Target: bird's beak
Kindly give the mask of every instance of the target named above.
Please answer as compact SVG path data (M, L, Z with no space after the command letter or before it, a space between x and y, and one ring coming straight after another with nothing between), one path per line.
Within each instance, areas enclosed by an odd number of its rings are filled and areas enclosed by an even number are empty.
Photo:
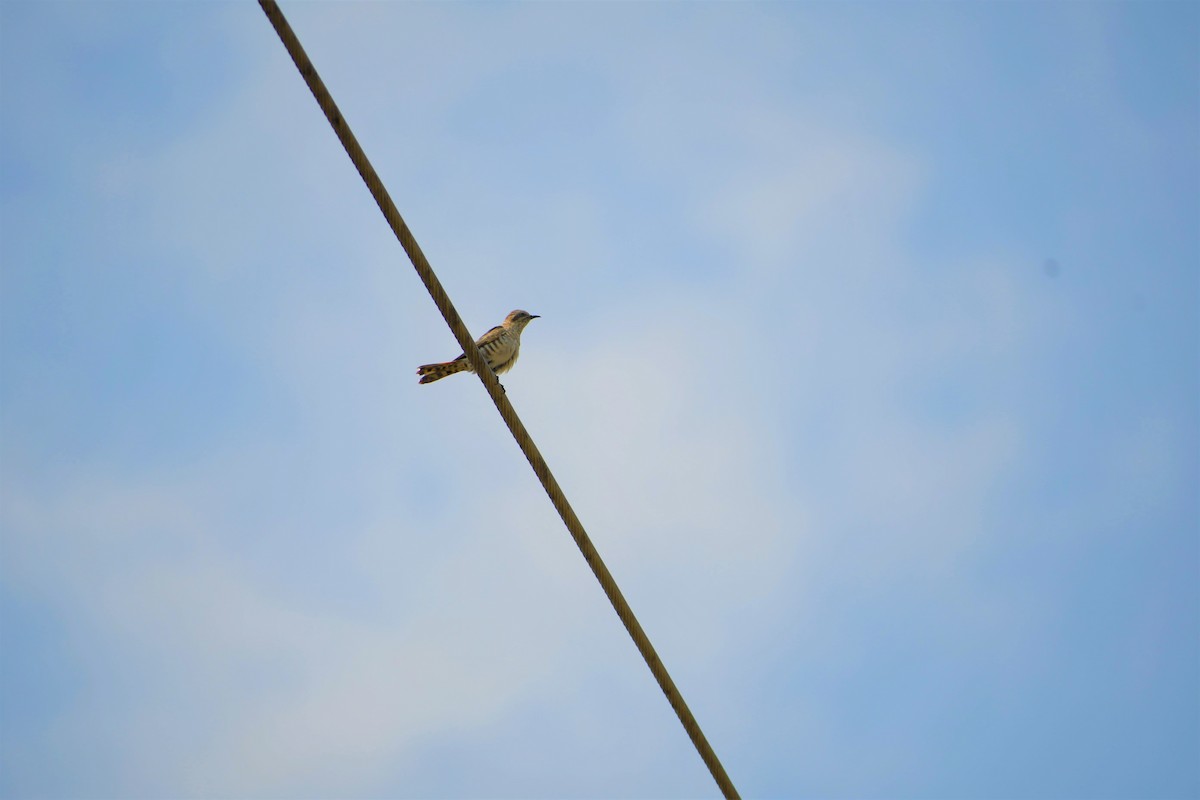
M530 315L530 319L535 319L540 318L540 315Z

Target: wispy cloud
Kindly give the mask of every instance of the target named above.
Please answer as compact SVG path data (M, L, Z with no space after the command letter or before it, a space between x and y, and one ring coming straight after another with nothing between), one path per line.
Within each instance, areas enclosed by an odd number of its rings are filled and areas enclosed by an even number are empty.
M1173 149L1196 129L1166 126L1162 141L1112 86L1130 69L1103 42L1143 53L1148 43L1093 8L1037 18L1064 35L1033 90L1005 50L1045 41L1012 11L904 10L877 18L816 7L300 6L285 9L472 327L480 332L514 306L540 313L507 390L744 794L826 796L1141 793L1186 794L1200 778L1185 767L1196 733L1175 701L1195 680L1195 646L1171 634L1195 622L1194 566L1196 377L1153 366L1149 345L1196 328L1196 312L1163 297L1193 286L1191 229L1140 223L1137 210L1177 191L1147 178L1127 200L1117 179L1156 160L1144 137ZM4 92L20 123L4 133L3 549L4 735L4 795L241 796L694 796L712 790L706 774L515 447L470 377L417 388L414 365L457 352L266 24L253 6L166 12L133 37L131 68L95 75L46 56L39 95ZM1093 192L1066 189L1077 174L1049 98L1078 86L1118 129L1102 126L1081 147L1130 158ZM31 43L68 17L72 49L108 54L125 33L120 5L92 11L0 11ZM1144 315L1122 304L1126 271L1109 253L1152 239L1160 261L1145 266ZM1129 745L1130 759L1048 766L1043 755L1075 735L1089 754L1106 752L1102 734ZM1034 165L1005 161L1023 134L1056 137ZM91 85L147 92L123 107L88 104ZM199 15L217 50L168 48ZM987 111L1026 97L1040 111L1014 127ZM204 112L145 83L142 55ZM131 139L125 126L156 119L160 135ZM1171 365L1196 349L1183 341L1157 351ZM1132 214L1125 234L1100 226L1115 210ZM1137 751L1131 730L1152 730L1156 748ZM39 136L69 154L56 168ZM87 211L72 228L52 211ZM1081 732L1098 706L1100 734ZM195 78L211 68L220 92ZM1037 191L1036 213L1015 201Z

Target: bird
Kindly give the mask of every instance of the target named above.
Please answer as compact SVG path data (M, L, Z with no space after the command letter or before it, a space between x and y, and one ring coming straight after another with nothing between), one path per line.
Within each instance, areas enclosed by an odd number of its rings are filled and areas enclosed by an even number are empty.
M477 346L489 365L497 375L503 374L512 368L518 358L521 334L528 323L540 317L519 309L509 313L501 325L491 328L476 341ZM418 368L417 374L421 376L419 383L424 384L433 382L459 372L475 372L464 352L452 361L422 365Z

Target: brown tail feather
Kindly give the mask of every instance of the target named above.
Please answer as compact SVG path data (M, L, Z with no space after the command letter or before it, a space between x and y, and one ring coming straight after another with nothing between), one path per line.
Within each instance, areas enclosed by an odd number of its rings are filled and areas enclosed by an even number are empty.
M468 369L466 360L454 360L456 361L423 365L418 368L417 374L422 376L419 383L424 384L433 382L439 380L448 376Z

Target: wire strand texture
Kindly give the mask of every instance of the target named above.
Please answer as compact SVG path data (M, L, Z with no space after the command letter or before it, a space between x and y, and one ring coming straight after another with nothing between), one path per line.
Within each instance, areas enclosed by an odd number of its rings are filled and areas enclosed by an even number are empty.
M645 661L725 798L739 798L738 793L700 727L589 537L497 379L476 346L474 340L334 101L275 0L259 0L261 6L371 194L499 412Z

